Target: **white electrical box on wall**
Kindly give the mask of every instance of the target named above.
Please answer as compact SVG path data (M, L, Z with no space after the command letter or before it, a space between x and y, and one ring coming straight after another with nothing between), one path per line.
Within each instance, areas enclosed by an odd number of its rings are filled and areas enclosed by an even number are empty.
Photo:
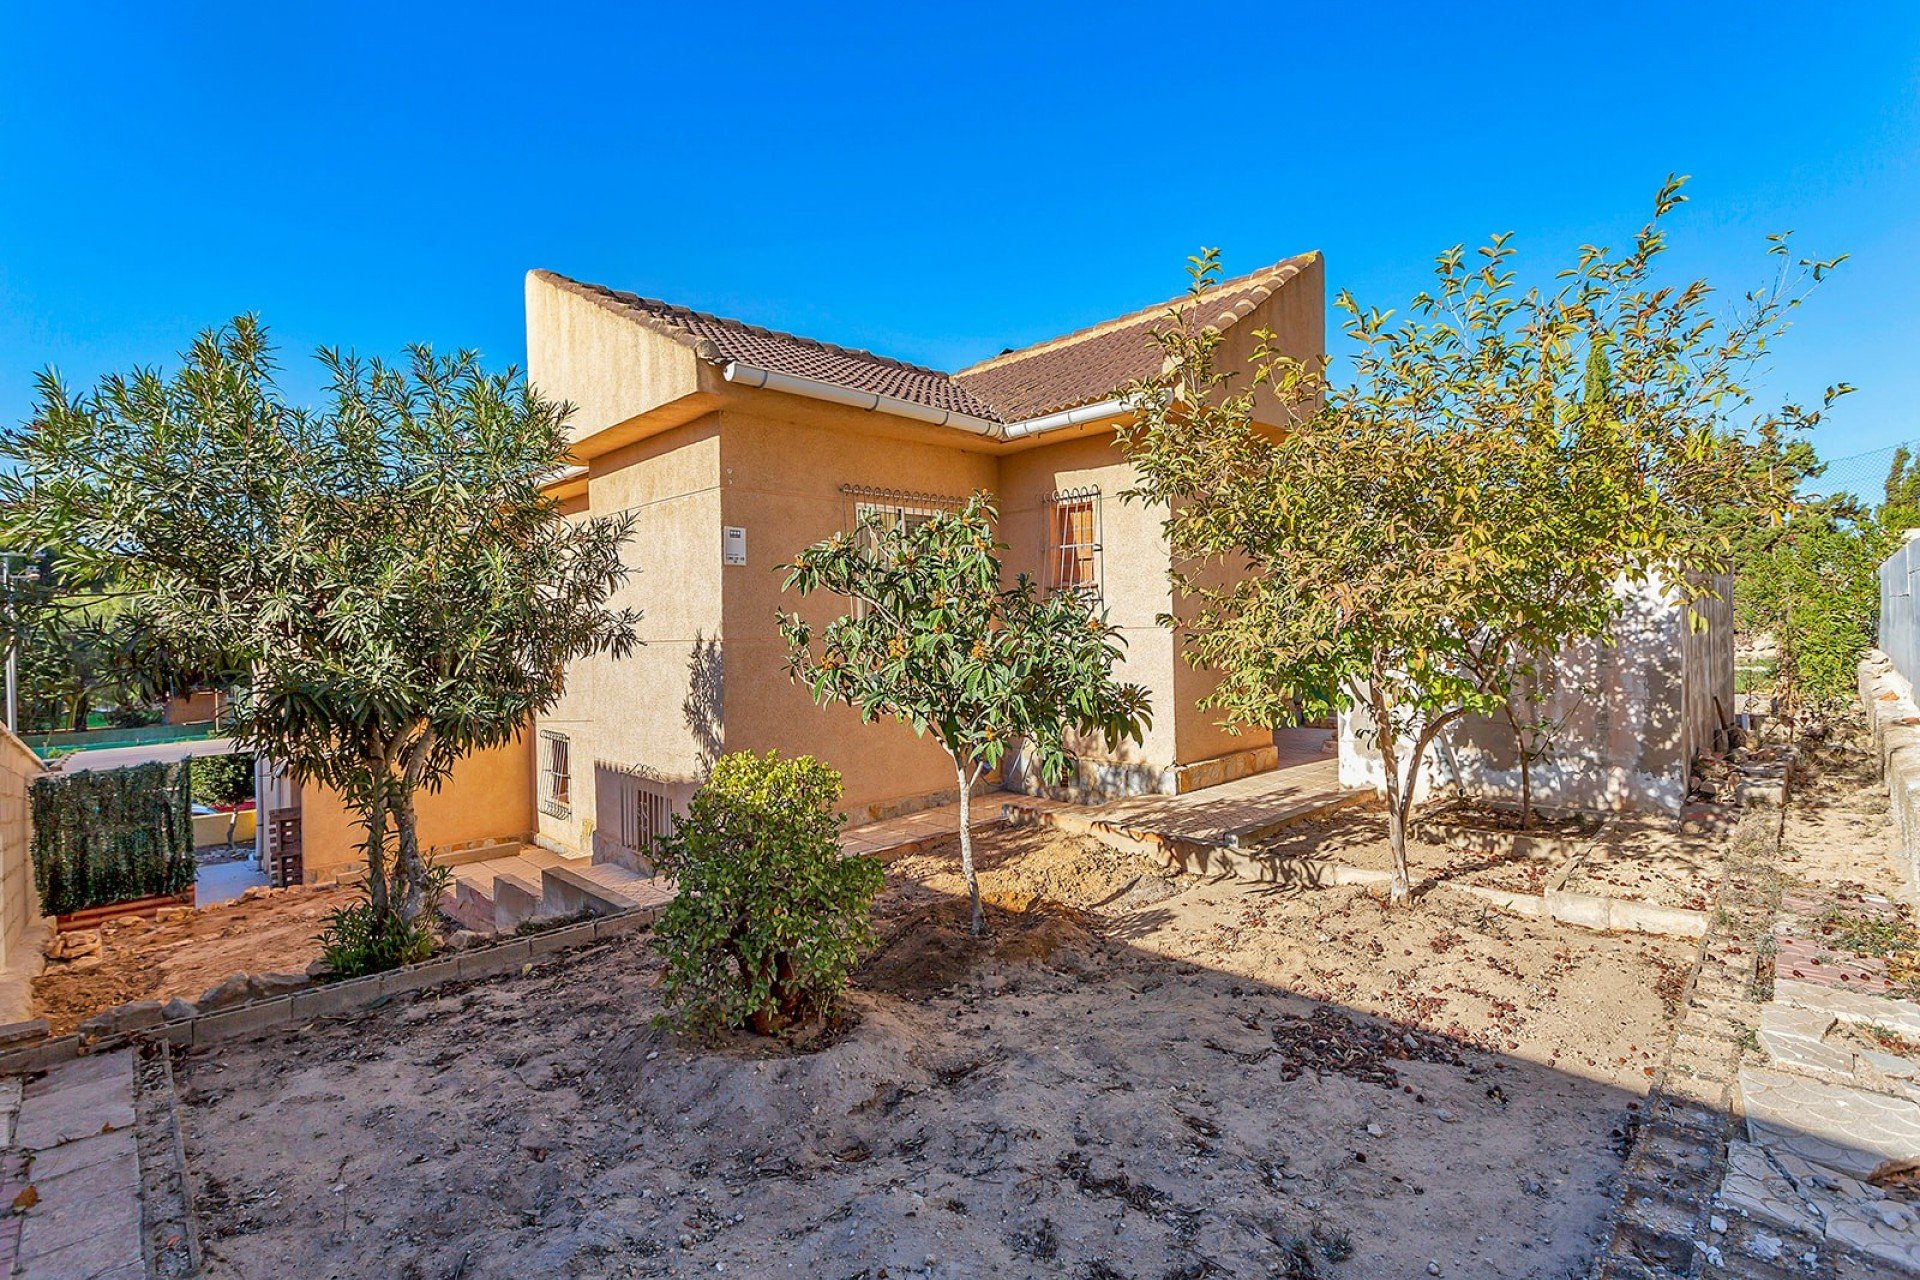
M723 528L723 561L725 565L745 565L747 561L747 549L746 530L742 527L730 527Z

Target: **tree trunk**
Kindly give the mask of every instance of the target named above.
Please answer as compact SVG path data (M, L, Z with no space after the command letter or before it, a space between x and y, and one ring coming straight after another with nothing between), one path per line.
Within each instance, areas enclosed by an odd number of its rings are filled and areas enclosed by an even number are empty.
M384 915L391 911L390 885L386 852L386 830L387 822L386 787L378 777L362 814L368 835L365 847L368 865L367 881L369 898L376 910Z
M967 767L955 758L956 772L959 783L959 834L963 875L969 891L971 910L971 933L975 938L984 935L984 913L974 864L970 824L970 795L971 781Z
M1527 743L1510 700L1502 705L1513 734L1520 769L1521 795L1520 828L1524 831L1531 827L1532 816L1530 766L1531 762Z
M1389 841L1392 860L1392 876L1389 899L1395 905L1405 904L1410 899L1410 877L1406 845L1407 805L1404 798L1411 794L1411 788L1403 785L1397 740L1385 698L1376 684L1370 691L1370 703L1375 721L1375 733L1382 762Z
M426 907L425 898L427 870L419 845L414 789L403 781L394 811L395 815L397 853L396 858L397 883L402 893L395 909L402 924L411 924L421 916Z

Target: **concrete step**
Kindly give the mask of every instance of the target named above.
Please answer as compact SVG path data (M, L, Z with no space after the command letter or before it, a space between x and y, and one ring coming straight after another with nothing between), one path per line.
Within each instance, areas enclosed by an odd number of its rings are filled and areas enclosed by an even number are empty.
M465 927L481 932L506 933L528 920L583 914L601 915L665 903L672 895L661 880L620 864L562 855L530 845L514 856L464 864L453 868L454 881L442 900L442 909Z

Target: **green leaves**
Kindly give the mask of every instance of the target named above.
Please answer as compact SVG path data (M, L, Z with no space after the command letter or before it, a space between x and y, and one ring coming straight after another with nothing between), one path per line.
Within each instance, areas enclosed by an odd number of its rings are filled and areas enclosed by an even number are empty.
M677 894L653 929L653 945L668 958L662 984L668 1023L689 1034L705 1036L747 1025L768 1033L827 1013L864 949L872 945L871 905L884 877L879 862L840 853L839 773L812 759L734 753L723 756L671 833L660 840L655 857L660 869L676 881Z
M188 767L186 763L151 763L106 771L48 775L34 781L31 791L33 872L42 911L52 916L154 895L183 893L194 884L196 866L191 825L191 800Z
M819 634L797 615L783 615L779 625L790 650L789 669L819 702L844 701L870 720L892 716L936 737L965 772L997 768L1012 745L1023 741L1034 751L1049 781L1057 781L1073 765L1068 738L1099 733L1112 743L1142 740L1151 713L1144 688L1114 682L1111 671L1123 652L1117 631L1087 598L1070 592L1043 593L1024 574L1004 589L992 503L978 494L963 509L907 525L880 514L864 519L859 528L810 547L785 568L787 590L837 594L854 602L855 612L835 619Z
M567 460L566 406L543 399L513 370L489 375L471 351L442 356L415 346L398 366L322 350L332 402L320 412L286 405L273 382L275 363L265 330L251 317L202 333L171 376L143 369L75 394L47 375L33 420L0 441L12 469L0 475L0 505L12 546L60 546L73 572L111 579L154 650L195 668L245 674L249 693L236 701L233 729L242 750L268 754L298 777L331 785L378 825L369 840L376 895L384 905L388 821L400 839L404 911L423 909L426 867L412 848L412 795L439 786L462 755L507 742L560 695L569 661L591 653L628 651L636 615L611 603L628 570L619 555L631 525L624 519L566 519L540 488Z

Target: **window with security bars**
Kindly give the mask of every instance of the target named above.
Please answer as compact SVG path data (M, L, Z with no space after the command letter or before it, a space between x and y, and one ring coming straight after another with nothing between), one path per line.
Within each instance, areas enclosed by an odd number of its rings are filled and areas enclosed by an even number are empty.
M611 833L622 851L641 856L650 855L656 840L672 832L674 820L673 802L664 788L641 776L623 771L610 771L610 782L613 792Z
M1100 491L1090 487L1056 492L1043 499L1044 524L1046 543L1043 552L1045 584L1049 590L1066 590L1098 597L1101 590Z
M571 816L571 790L570 739L564 734L543 730L540 736L541 748L541 777L540 806L542 811L552 816L564 818Z
M870 518L878 516L880 525L902 532L916 528L938 515L958 511L966 505L966 499L960 497L880 489L847 485L840 490L848 502L848 528L853 532L857 547L869 555L877 554L877 533ZM856 601L855 616L866 616L867 604Z
M849 485L842 487L841 492L848 499L849 517L848 523L863 549L872 549L874 534L869 523L871 517L879 516L882 524L902 532L918 527L938 515L960 510L967 501L961 497L888 490Z

